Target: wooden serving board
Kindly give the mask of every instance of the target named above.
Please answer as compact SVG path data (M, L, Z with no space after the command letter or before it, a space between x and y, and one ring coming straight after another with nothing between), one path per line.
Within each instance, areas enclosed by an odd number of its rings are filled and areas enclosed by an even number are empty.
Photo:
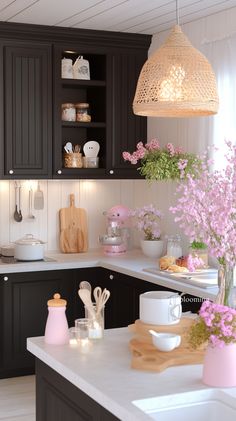
M128 326L129 329L134 335L129 344L132 355L131 367L135 369L160 372L171 366L177 365L196 364L203 363L204 349L196 350L191 350L188 344L187 336L189 329L194 322L193 318L182 317L178 324L172 325L159 325L145 324L140 320L136 320L134 324ZM158 350L152 343L152 337L148 329L152 329L158 332L164 332L173 333L181 335L181 343L179 347L169 352L163 352Z
M128 326L129 330L134 333L136 337L140 340L145 343L152 343L152 338L149 332L151 329L158 332L163 332L172 333L176 334L181 335L181 346L187 342L186 335L190 327L193 323L195 319L184 317L183 316L178 324L170 325L156 325L143 323L140 319L136 320L134 324Z
M88 236L87 219L87 215L85 210L81 208L76 208L74 204L74 194L70 194L70 208L61 208L59 212L60 228L60 250L65 253L75 253L84 252L88 250Z
M203 350L197 350L193 351L187 348L180 347L173 350L169 352L162 352L158 350L151 344L141 342L137 339L131 339L129 344L132 354L131 367L135 369L143 370L160 372L171 366L180 365L185 365L200 364L203 362L204 352Z

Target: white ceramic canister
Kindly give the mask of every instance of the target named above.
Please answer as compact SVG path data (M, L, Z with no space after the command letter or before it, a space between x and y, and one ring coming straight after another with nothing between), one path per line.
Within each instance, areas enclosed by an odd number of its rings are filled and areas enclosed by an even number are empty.
M73 79L73 64L72 59L63 58L61 61L61 76L62 78Z
M90 80L90 73L89 62L82 57L84 56L79 56L76 60L73 66L73 75L74 79Z
M180 320L182 312L181 297L178 293L175 293L171 291L151 291L140 295L140 320L144 323L158 325L168 325L177 324Z

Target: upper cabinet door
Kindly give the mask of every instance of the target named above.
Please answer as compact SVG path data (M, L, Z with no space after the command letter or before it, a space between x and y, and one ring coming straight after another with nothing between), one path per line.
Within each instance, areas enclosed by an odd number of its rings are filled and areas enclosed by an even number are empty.
M49 44L29 43L4 43L2 48L3 56L3 89L4 103L3 107L4 119L4 127L3 134L5 155L4 158L4 177L11 178L47 178L51 176L51 171L52 131L51 127L52 115L52 93L51 80L52 76L51 55L51 48Z
M146 143L147 137L147 121L146 117L136 116L133 112L132 105L135 93L138 78L142 67L147 58L147 53L143 51L133 52L128 51L120 54L113 55L113 68L111 84L112 84L112 98L111 96L113 114L112 123L112 134L109 152L109 174L111 178L139 178L140 176L137 170L138 165L131 165L130 162L125 162L122 156L123 151L133 152L136 148L137 143L140 141Z

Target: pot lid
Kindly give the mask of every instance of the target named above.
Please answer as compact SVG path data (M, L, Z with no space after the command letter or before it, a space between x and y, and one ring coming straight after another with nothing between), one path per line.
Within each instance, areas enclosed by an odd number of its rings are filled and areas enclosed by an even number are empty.
M67 302L66 300L62 299L61 300L61 295L59 293L55 293L53 296L53 299L48 300L47 304L48 304L49 307L59 307L66 306Z
M31 234L26 234L25 236L20 239L15 241L15 244L26 245L34 245L45 244L45 242L36 238Z

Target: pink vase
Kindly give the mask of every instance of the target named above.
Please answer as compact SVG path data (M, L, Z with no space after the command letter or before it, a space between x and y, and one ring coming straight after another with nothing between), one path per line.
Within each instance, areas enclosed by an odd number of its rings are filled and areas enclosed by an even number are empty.
M214 347L208 346L205 355L203 366L203 383L210 386L219 387L232 387L236 386L236 344L230 344L223 347L224 348Z

